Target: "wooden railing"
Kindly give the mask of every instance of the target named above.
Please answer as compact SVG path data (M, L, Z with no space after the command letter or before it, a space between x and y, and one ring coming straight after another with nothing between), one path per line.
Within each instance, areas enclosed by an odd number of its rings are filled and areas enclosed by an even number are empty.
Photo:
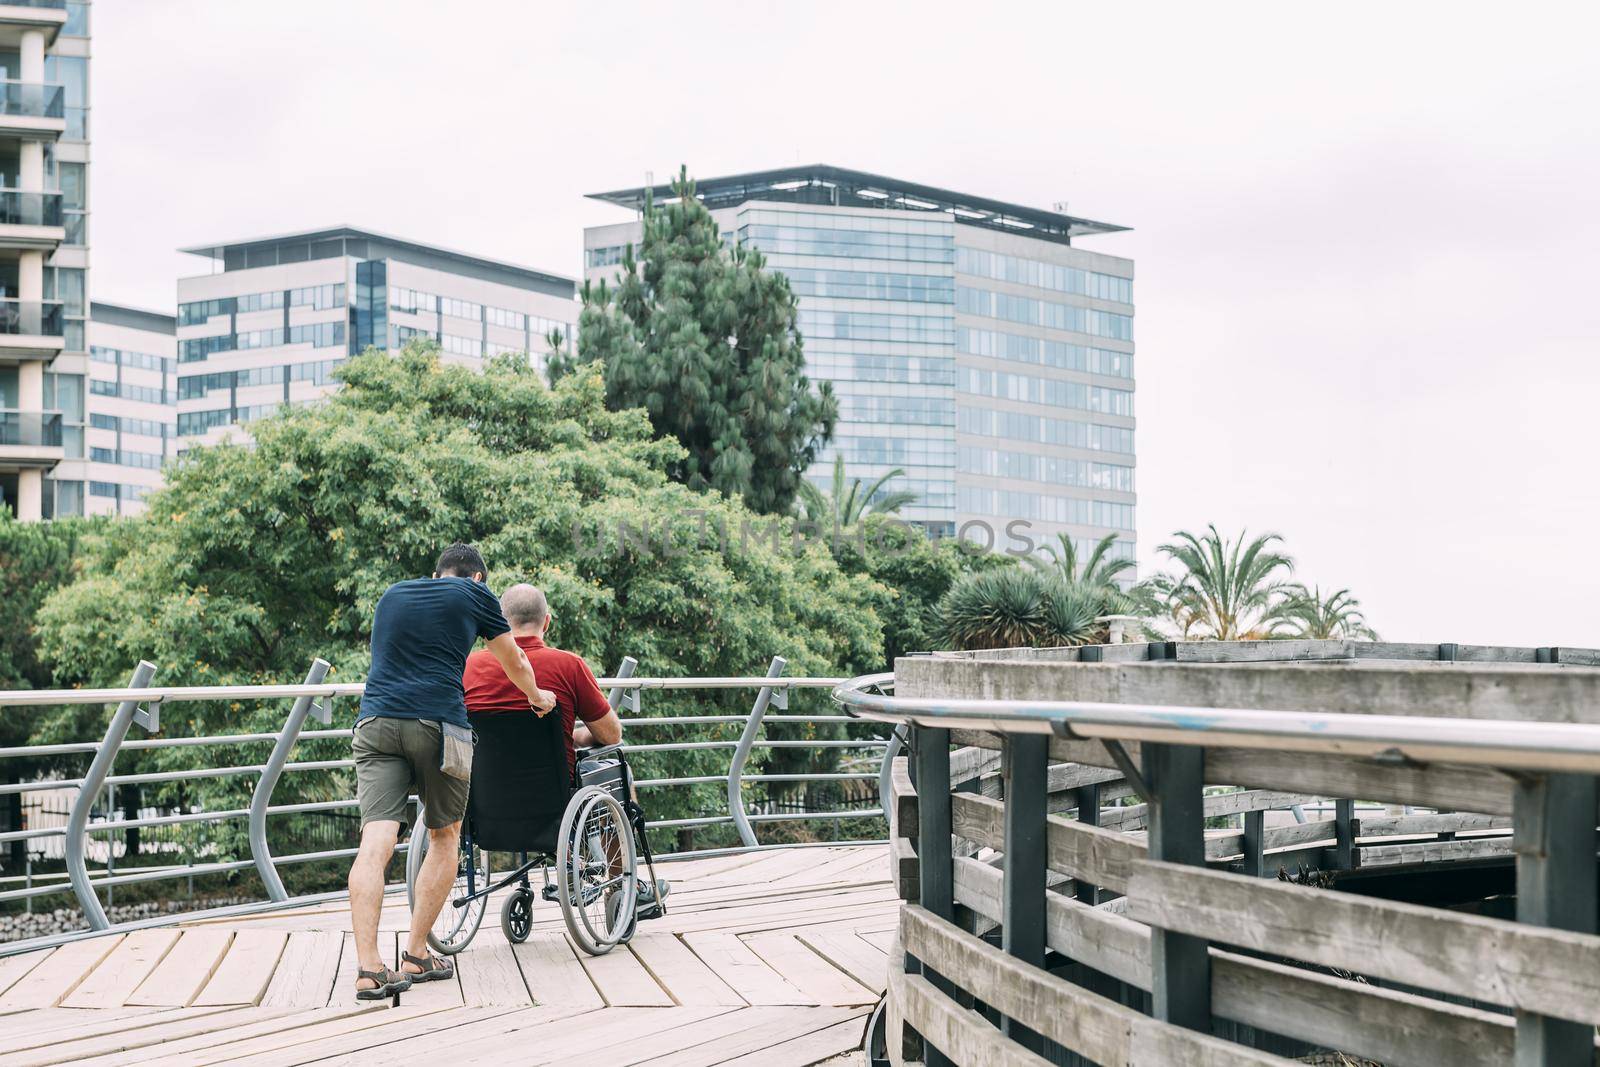
M1600 655L1588 650L1514 649L1270 642L1141 645L909 658L896 663L893 698L869 694L888 679L860 680L835 694L855 714L910 725L910 753L890 770L893 873L904 904L889 989L888 1050L893 1063L1191 1065L1280 1064L1331 1051L1390 1067L1594 1064L1600 1013L1600 900L1596 886L1597 778L1600 756ZM1298 820L1306 806L1332 799L1333 818Z

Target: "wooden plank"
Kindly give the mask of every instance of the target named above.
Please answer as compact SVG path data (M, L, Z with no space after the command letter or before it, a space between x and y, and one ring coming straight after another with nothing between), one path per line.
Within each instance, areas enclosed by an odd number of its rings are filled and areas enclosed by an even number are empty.
M449 979L438 979L426 982L414 982L411 988L402 996L402 1003L407 1006L447 1009L466 1006L461 981L461 967L457 961L454 966L454 972ZM398 952L393 958L395 970L401 970L401 959ZM399 947L403 948L405 941L404 935L399 935Z
M1288 1065L1292 1062L1152 1018L1025 963L913 904L902 910L899 933L906 950L961 989L1048 1038L1098 1063L1183 1064L1187 1067L1235 1067L1239 1065ZM957 1054L959 1047L942 1045L939 1034L925 1029L909 1002L904 1017L938 1048L949 1049L958 1062L996 1062L965 1060ZM955 1012L962 1010L927 984L925 989ZM985 1044L993 1054L992 1043L984 1034Z
M504 1050L515 1041L520 1053L526 1044L538 1041L548 1025L556 1023L572 1024L586 1016L600 1014L590 1010L571 1007L529 1007L510 1009L502 1007L493 1009L461 1009L476 1017L464 1024L446 1029L431 1029L427 1023L419 1023L409 1034L395 1035L395 1040L386 1040L393 1031L382 1031L370 1035L368 1047L316 1059L317 1067L372 1067L374 1061L388 1054L408 1064L426 1064L439 1060L453 1065L475 1061L475 1051L497 1042L501 1050L499 1064L509 1062ZM430 1021L446 1017L435 1015L427 1017ZM448 1023L457 1013L451 1013Z
M1600 723L1600 671L1535 669L1475 664L1392 664L1366 660L1311 669L1284 663L1187 664L1177 669L1165 663L1079 663L958 660L930 657L908 658L896 665L896 694L902 696L978 697L1009 700L1067 700L1159 706L1172 706L1583 723Z
M866 942L854 932L823 930L816 932L803 932L796 936L834 966L868 989L880 994L885 990L889 963L885 952Z
M687 934L683 940L705 964L752 1005L810 1005L816 1002L771 968L734 933L722 932L706 932Z
M8 990L48 956L51 950L39 950L0 958L0 995Z
M892 803L890 837L916 840L918 833L917 804L917 794L909 774L909 760L904 756L896 758L892 767L890 779Z
M682 1039L672 1042L676 1047L670 1050L660 1048L640 1050L645 1054L624 1058L624 1064L646 1064L650 1067L703 1067L755 1052L766 1053L787 1048L790 1043L846 1020L865 1017L864 1009L833 1007L799 1007L773 1011L772 1015L763 1017L761 1008L747 1009L710 1021L714 1023L725 1023L734 1028L701 1026L685 1032Z
M962 1008L935 989L929 981L921 976L890 973L889 998L906 1026L913 1028L954 1063L990 1067L1048 1067L1048 1061L1012 1042L980 1015Z
M215 1015L225 1016L231 1024L225 1028L214 1026L186 1038L173 1037L156 1044L124 1049L114 1053L79 1060L82 1067L126 1067L138 1063L157 1063L164 1067L188 1053L216 1048L265 1035L277 1035L288 1029L295 1029L351 1014L374 1010L378 1006L352 1007L347 1008L303 1010L276 1008L185 1008L181 1013L167 1012L193 1018ZM217 1062L215 1055L211 1060L201 1062Z
M846 1020L799 1037L785 1038L781 1044L722 1061L717 1067L807 1067L827 1061L831 1063L834 1057L862 1049L866 1022L863 1016ZM843 1063L835 1067L846 1067Z
M909 901L919 900L918 860L912 840L896 836L891 838L890 852L891 880L899 899Z
M180 931L170 928L136 930L129 934L61 1004L67 1008L102 1008L119 1007L128 1000L139 986L163 960L179 939Z
M1048 863L1050 869L1119 892L1124 892L1129 864L1146 856L1145 846L1120 833L1057 816L1048 816ZM1003 846L1004 806L1001 802L965 794L954 794L952 798L952 823L954 833L997 849Z
M1128 894L1130 916L1142 921L1250 949L1348 969L1414 986L1575 1021L1600 1025L1600 937L1494 919L1190 867L1145 861L1135 864Z
M687 1006L744 1006L746 1001L673 934L666 931L639 931L627 947L677 1004Z
M463 1002L470 1007L532 1007L533 1000L510 944L497 936L486 939L480 934L466 952L453 957L457 967Z
M878 995L834 965L792 934L784 932L773 932L746 938L746 945L787 981L809 997L812 1003L831 1006L867 1005L875 1003Z
M1302 794L1274 790L1256 789L1204 796L1203 809L1205 817L1218 817L1260 810L1286 809L1294 805L1310 802L1318 798ZM1145 827L1148 821L1148 805L1142 803L1108 808L1102 814L1100 825L1108 829L1129 830Z
M103 1057L120 1063L131 1062L127 1056L140 1050L158 1047L166 1048L169 1043L226 1029L235 1022L257 1022L287 1015L290 1009L219 1008L211 1010L168 1012L152 1017L160 1021L141 1027L121 1027L93 1037L58 1041L48 1045L6 1055L1 1061L8 1067L47 1067L58 1064L83 1064Z
M1459 1067L1500 1067L1511 1060L1513 1028L1509 1017L1305 970L1248 958L1212 948L1213 1014L1398 1067L1434 1067L1443 1062ZM1146 925L1055 893L1047 896L1047 942L1051 949L1140 989L1150 988L1149 933ZM955 862L957 901L999 922L1002 873L974 860Z
M207 983L191 1003L197 1006L230 1005L256 1005L269 983L286 944L288 935L286 931L246 928L238 931L226 954Z
M343 1052L360 1050L418 1033L426 1025L424 1021L444 1013L436 1009L403 1006L397 1009L371 1005L367 1010L332 1011L320 1008L282 1018L275 1030L238 1041L224 1031L223 1041L160 1061L163 1067L204 1067L221 1062L262 1067L272 1064L299 1064L311 1062ZM387 1027L387 1040L381 1033Z
M345 934L331 930L298 930L290 933L282 957L260 1002L263 1007L286 1007L313 1008L329 1004L342 952Z
M605 1007L605 1002L586 972L564 934L536 933L523 943L512 947L527 987L535 1004L591 1008Z
M35 1009L11 1015L5 1019L4 1036L6 1050L17 1051L54 1045L58 1043L144 1026L173 1016L172 1009L124 1008L102 1009L91 1012L64 1008Z
M202 927L173 932L182 934L177 943L125 1001L129 1005L185 1007L210 979L232 941L233 932L219 927Z
M334 980L329 990L328 1006L332 1007L371 1004L356 1000L359 962L355 947L353 933L346 931L341 936L341 949ZM386 966L392 967L398 958L398 935L393 932L379 930L377 938L378 954Z
M576 956L607 1005L611 1007L661 1007L674 1005L672 998L655 978L625 946L618 946L602 956L592 956L574 947Z
M6 1011L50 1007L58 1004L74 990L96 966L116 949L125 935L93 937L59 946L13 985L0 999L0 1011Z
M1364 868L1372 867L1419 864L1513 856L1514 852L1513 839L1509 836L1483 838L1470 838L1445 841L1430 841L1372 846L1362 846L1359 850L1359 865Z

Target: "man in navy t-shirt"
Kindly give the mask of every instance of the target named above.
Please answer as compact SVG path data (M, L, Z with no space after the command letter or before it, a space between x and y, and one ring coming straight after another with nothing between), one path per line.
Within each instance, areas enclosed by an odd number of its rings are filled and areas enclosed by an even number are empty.
M357 999L383 999L418 982L452 978L452 965L429 952L426 938L457 876L459 832L468 797L468 781L442 773L443 724L468 727L462 678L465 661L479 637L538 715L555 707L555 695L539 687L525 653L513 640L497 599L484 583L486 568L480 553L470 545L455 544L440 555L433 578L404 581L389 586L376 607L371 640L372 660L353 737L362 837L349 879L354 937L358 960ZM399 972L389 970L377 950L377 935L386 871L408 811L408 797L415 789L422 800L428 840L428 853L418 876L408 941Z

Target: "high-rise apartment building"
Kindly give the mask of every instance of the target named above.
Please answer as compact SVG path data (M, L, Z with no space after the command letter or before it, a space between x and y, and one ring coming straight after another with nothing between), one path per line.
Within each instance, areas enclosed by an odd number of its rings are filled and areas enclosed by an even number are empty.
M1065 532L1082 548L1115 533L1114 555L1132 559L1135 547L1132 261L1076 247L1074 239L1124 230L1119 226L830 166L806 166L697 181L697 196L713 213L724 236L762 249L771 267L785 274L798 299L809 376L832 382L841 414L832 442L808 476L825 487L836 455L843 455L848 475L869 481L898 467L906 473L887 488L912 490L919 499L900 514L938 534L961 534L1001 550L1022 545L1006 528L1038 541ZM614 276L624 248L641 235L638 219L585 230L585 272L591 280ZM640 211L647 192L662 203L675 195L668 186L592 194L592 198Z
M144 510L143 497L162 483L161 467L176 453L176 397L175 318L170 314L109 304L96 300L91 303L89 323L88 424L85 430L87 477L81 511L90 514L136 514ZM75 491L77 483L56 479L57 513L71 513L69 494Z
M391 350L420 335L440 343L445 359L473 363L504 351L529 352L538 360L550 351L545 337L553 330L569 333L575 320L574 279L348 227L340 227L182 250L209 259L213 272L178 280L176 429L181 445L214 441L283 404L313 400L336 386L330 374L344 359L373 345Z
M14 0L0 4L0 507L26 520L80 509L88 469L84 454L88 365L85 322L87 309L89 113L88 109L89 3L70 0Z

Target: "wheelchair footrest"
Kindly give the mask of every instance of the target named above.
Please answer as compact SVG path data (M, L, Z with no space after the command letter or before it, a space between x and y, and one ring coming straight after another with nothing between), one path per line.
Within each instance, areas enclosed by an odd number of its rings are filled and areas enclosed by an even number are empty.
M541 892L542 899L548 902L559 902L559 891L556 885L552 884L543 886Z

